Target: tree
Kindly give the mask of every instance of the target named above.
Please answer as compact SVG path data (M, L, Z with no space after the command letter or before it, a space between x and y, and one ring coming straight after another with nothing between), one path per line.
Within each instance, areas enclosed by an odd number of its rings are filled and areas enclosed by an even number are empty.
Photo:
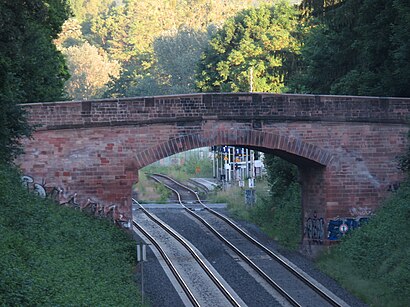
M296 60L299 49L299 44L296 34L298 23L298 18L296 9L285 2L281 2L271 7L265 6L244 10L234 17L229 19L211 40L201 59L197 81L197 85L199 89L206 92L211 91L249 91L252 87L252 91L281 92Z
M107 10L111 7L115 6L116 0L68 0L71 8L75 17L82 22L88 19L90 19Z
M340 4L346 0L302 0L300 3L300 9L305 12L305 14L314 16L318 17L322 17L325 15Z
M13 75L13 84L6 82L3 86L12 86L14 101L29 102L52 100L62 98L64 81L68 76L63 57L56 49L52 41L58 34L64 21L70 14L64 0L48 1L35 0L29 1L0 2L0 55L3 65L7 65L2 72L5 79ZM2 93L8 92L2 89Z
M103 14L98 15L97 17L90 21L91 25L89 36L89 40L97 44L107 51L111 58L123 62L129 61L132 56L136 56L135 46L131 44L130 39L135 34L131 32L131 26L135 18L133 17L128 9L128 5L120 5L122 6L115 7Z
M64 98L63 84L68 75L63 56L57 50L52 42L57 36L65 19L69 17L69 8L64 0L45 1L41 0L33 0L29 1L0 1L0 102L2 110L0 117L0 161L12 162L14 158L21 150L19 142L21 138L30 135L31 130L26 121L24 113L16 103L21 102L49 101Z
M409 36L410 26L409 22L410 6L406 0L365 0L361 1L345 0L343 3L324 16L312 29L311 33L307 38L302 52L304 65L302 72L293 82L295 90L299 92L359 95L392 96L410 96L410 91L409 85L410 77L407 72L409 68L410 53Z
M155 60L152 52L144 52L130 58L129 60L122 62L122 66L119 77L112 80L108 85L108 89L105 94L106 97L119 97L142 96L146 96L159 95L161 92L161 86L167 82L168 78L161 79L162 76L159 73L155 65Z
M192 83L192 74L199 58L198 53L198 48L202 49L202 41L206 36L209 27L222 24L224 20L244 8L266 2L270 0L229 0L225 1L207 0L169 0L165 1L145 0L128 0L91 20L91 31L86 36L89 42L99 45L107 51L112 59L120 61L123 69L120 78L111 86L107 95L141 95L174 93L191 91L192 85L187 86L181 82ZM171 53L165 54L163 50L183 52L183 56L177 58ZM184 41L188 44L187 49L180 45ZM176 65L185 68L183 73ZM189 75L183 75L190 68ZM192 60L196 57L195 64Z
M81 25L79 21L75 18L70 18L66 20L62 27L62 29L58 36L54 41L54 43L60 51L64 48L69 48L67 47L82 45L86 41L82 33Z
M200 56L204 49L208 41L208 36L206 32L199 32L189 28L183 28L158 38L154 42L153 46L156 65L161 75L166 76L168 80L163 86L163 90L164 94L170 94L187 93L195 91L195 69L199 61Z
M71 98L78 99L101 98L106 89L106 84L113 78L118 77L120 68L119 64L114 61L110 61L107 54L103 50L99 50L87 42L79 46L72 46L62 50L67 59L67 63L72 76L66 83L66 89Z

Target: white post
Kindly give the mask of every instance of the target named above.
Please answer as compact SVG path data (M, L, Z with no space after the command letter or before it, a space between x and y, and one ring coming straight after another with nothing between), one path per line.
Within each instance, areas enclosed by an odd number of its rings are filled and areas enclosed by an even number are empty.
M231 165L230 161L231 161L230 147L228 145L228 162L227 160L229 167L229 169L227 169L228 174L226 175L228 175L227 178L228 182L231 182Z
M146 244L141 244L143 245L137 244L137 262L141 264L141 294L142 304L144 304L144 275L143 264L146 260Z
M249 178L249 149L246 148L245 150L246 158L245 156L246 166L246 178Z
M256 177L255 170L255 159L254 152L252 149L250 155L251 153L251 177L254 178Z
M233 159L232 157L233 165L232 164L233 172L233 180L236 181L236 171L235 167L236 163L236 147L233 147Z

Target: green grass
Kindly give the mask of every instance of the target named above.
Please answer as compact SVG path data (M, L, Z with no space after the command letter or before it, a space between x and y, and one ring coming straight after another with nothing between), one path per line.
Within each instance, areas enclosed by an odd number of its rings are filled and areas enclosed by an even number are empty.
M144 203L153 203L151 202L160 203L165 203L169 197L172 192L164 186L149 178L144 172L139 172L139 182L135 185L134 189L137 193L139 202Z
M167 165L161 165L158 163L154 163L142 169L140 172L151 173L162 173L167 174L173 178L180 181L185 181L190 178L197 177L212 177L212 162L208 158L200 159L196 157L190 157L189 159L185 160L184 164L180 165L176 164Z
M227 188L223 190L217 190L207 195L207 201L211 203L226 203L231 214L236 218L243 220L249 220L249 209L245 203L245 190L237 185L232 185Z
M410 236L409 232L410 226L410 184L406 183L380 208L367 224L356 230L344 239L339 246L332 248L321 257L318 262L319 267L328 274L338 280L342 285L372 306L410 306Z
M157 184L153 180L148 178L146 174L160 173L165 174L181 182L185 182L194 177L212 177L212 162L208 159L201 159L193 157L186 160L183 165L172 164L167 166L156 163L150 165L144 168L139 171L139 180L134 189L138 193L138 197L141 202L151 202L162 203L166 202L171 193L170 191L161 185ZM200 173L196 171L200 169Z
M290 186L280 199L277 199L275 203L272 199L269 192L269 185L266 178L257 180L255 187L256 191L256 204L250 206L245 204L245 189L235 186L223 191L218 191L208 196L208 202L219 202L228 204L228 209L235 218L252 222L259 226L264 233L278 241L281 245L291 249L295 249L299 246L301 238L301 222L300 189L299 185L295 184Z
M299 186L295 185L291 186L281 199L274 204L269 193L269 185L266 179L258 179L256 185L256 204L250 206L245 204L245 190L237 186L233 186L225 191L218 191L208 196L209 202L219 202L228 204L228 209L235 218L252 222L259 226L264 233L278 241L281 245L291 249L297 249L301 239L300 226L301 221L300 216L301 209L300 206L300 196Z
M138 287L134 280L135 252L136 243L130 235L107 221L93 218L73 209L59 206L55 204L38 198L24 190L15 171L7 167L0 166L0 203L1 207L0 222L0 306L141 306Z

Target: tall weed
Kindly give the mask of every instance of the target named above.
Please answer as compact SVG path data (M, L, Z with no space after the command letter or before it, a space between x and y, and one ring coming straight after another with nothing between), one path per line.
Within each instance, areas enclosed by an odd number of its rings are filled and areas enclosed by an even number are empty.
M134 281L135 242L130 236L107 221L93 218L73 209L60 206L34 196L22 187L18 173L10 167L0 165L0 202L2 211L0 218L0 306L141 306L138 288Z
M410 306L410 236L409 232L410 226L410 184L406 183L387 201L377 211L367 224L354 231L348 236L344 238L340 245L332 249L319 260L318 265L330 275L337 279L347 288L361 296L365 301L374 306ZM358 284L357 280L362 281Z

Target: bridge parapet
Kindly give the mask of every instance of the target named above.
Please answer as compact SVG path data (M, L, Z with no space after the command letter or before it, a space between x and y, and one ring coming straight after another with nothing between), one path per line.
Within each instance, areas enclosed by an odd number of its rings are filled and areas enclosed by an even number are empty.
M29 122L38 125L40 129L50 130L89 127L145 124L152 124L162 122L194 121L212 118L222 120L266 120L281 121L285 120L300 121L357 122L389 123L404 124L408 122L410 111L410 98L396 98L349 96L304 95L288 94L249 93L204 93L194 94L110 99L25 104L23 106L29 113Z

